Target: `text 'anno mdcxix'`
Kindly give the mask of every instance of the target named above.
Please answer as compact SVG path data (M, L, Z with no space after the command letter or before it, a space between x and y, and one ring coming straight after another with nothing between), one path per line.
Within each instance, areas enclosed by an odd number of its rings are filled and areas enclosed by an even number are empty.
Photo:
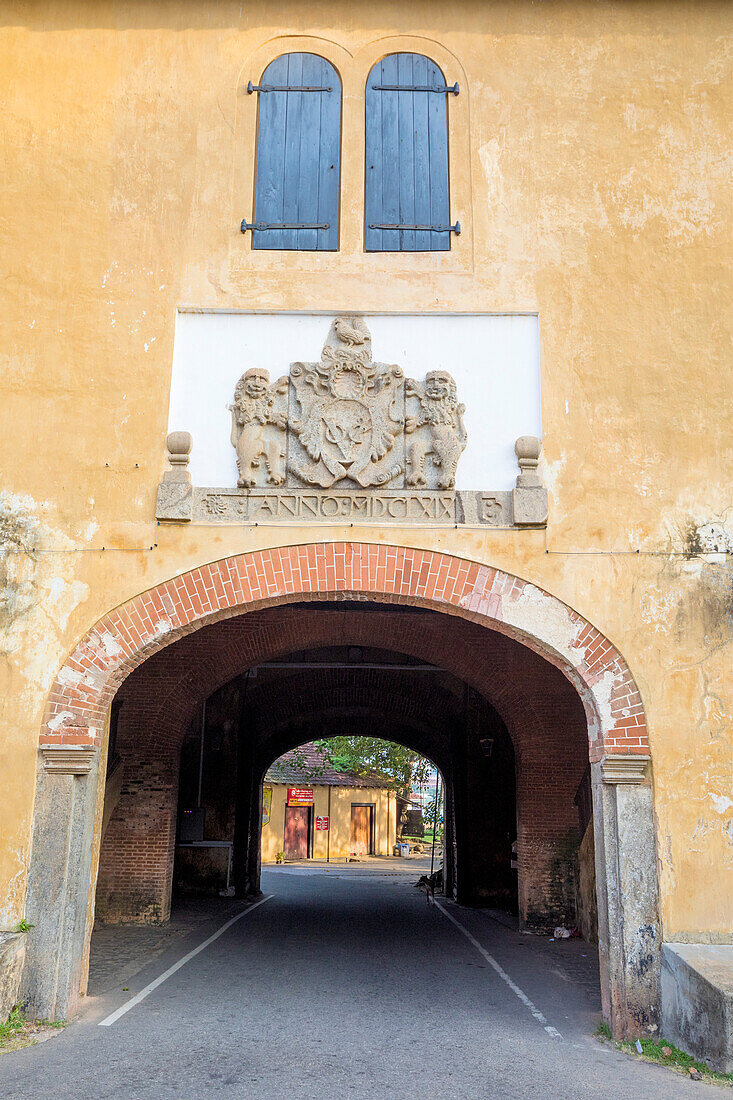
M437 521L456 522L456 493L363 493L280 492L271 490L262 492L252 491L246 494L219 492L208 492L201 498L201 510L204 515L213 518L238 518L251 520L324 519L362 520L369 519L384 521L394 520Z

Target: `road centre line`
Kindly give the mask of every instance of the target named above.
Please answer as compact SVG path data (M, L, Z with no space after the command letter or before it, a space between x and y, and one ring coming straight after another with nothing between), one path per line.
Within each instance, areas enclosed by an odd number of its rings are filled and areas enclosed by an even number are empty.
M534 1018L541 1024L544 1029L551 1037L562 1039L562 1034L555 1028L549 1025L547 1019L537 1008L531 1000L516 984L496 960L483 947L464 925L459 922L438 900L434 898L434 903L447 919L453 923L469 941L529 1010Z
M98 1026L110 1027L120 1018L143 1000L166 980L217 939L234 924L273 897L275 895L267 895L223 924L217 931L179 960L128 1001L100 1022Z

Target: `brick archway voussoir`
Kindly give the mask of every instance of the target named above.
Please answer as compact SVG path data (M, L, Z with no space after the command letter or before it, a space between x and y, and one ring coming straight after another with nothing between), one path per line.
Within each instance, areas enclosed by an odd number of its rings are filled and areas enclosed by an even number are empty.
M642 699L626 662L610 641L589 622L555 597L527 581L485 565L436 551L389 545L338 542L300 545L246 553L203 565L160 584L109 612L82 638L61 669L51 692L40 745L99 745L107 709L118 686L143 661L181 637L216 620L278 604L308 600L367 599L425 607L464 617L513 637L561 668L577 688L589 715L590 759L598 759L605 754L649 755L648 739Z

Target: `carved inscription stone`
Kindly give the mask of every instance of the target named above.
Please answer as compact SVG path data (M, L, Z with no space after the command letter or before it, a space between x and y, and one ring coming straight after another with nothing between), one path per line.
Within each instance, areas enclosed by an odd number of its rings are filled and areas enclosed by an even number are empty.
M512 525L511 491L489 494L460 491L371 490L358 492L352 489L340 490L286 489L225 490L214 488L195 488L193 492L193 520L207 523L253 523L286 522L306 523L329 520L335 523L400 523L456 525L465 524L505 527Z

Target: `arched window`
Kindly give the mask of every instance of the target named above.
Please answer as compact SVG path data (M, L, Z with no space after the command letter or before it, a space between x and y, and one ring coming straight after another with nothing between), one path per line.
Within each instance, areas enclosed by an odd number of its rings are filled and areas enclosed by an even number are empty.
M387 56L372 68L366 84L366 247L368 251L418 251L449 250L451 232L460 232L460 225L450 226L447 111L447 94L458 94L458 84L447 87L443 73L436 63L421 54L400 53Z
M255 203L253 223L242 222L242 231L252 230L254 249L305 250L336 250L338 245L341 107L341 82L333 66L322 57L308 53L291 53L280 56L267 66L258 86L248 85L248 91L259 97Z

